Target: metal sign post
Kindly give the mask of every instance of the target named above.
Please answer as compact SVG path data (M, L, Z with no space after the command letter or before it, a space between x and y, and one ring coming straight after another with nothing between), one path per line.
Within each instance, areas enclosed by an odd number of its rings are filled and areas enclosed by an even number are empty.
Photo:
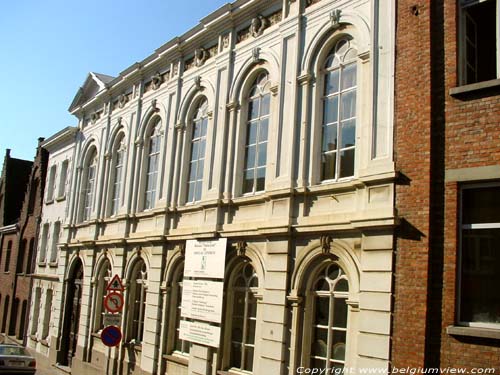
M116 273L106 287L107 294L104 300L104 307L107 313L104 317L104 323L105 327L101 333L101 339L104 345L108 346L107 366L106 373L109 374L109 370L111 357L111 348L119 345L122 338L122 334L120 329L121 317L121 311L123 310L124 302L123 294L124 288L121 279Z

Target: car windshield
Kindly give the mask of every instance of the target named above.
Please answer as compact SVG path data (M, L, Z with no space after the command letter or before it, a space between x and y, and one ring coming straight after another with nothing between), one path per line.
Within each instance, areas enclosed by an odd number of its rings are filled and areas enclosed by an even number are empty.
M28 354L24 348L23 347L7 346L0 346L0 355L14 355L27 356Z

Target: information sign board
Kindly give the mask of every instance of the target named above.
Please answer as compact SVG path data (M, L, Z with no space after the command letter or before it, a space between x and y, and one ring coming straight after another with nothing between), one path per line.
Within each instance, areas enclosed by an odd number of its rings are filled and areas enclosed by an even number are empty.
M191 342L209 346L214 347L219 347L220 338L220 334L221 330L220 327L212 326L206 323L185 321L181 320L180 323L180 331L179 336L182 340L186 340Z
M106 314L105 313L103 323L104 321L104 326L118 326L118 328L121 324L121 318L122 318L121 314Z
M202 320L210 322L220 323L222 318L223 286L223 281L189 280L185 279L183 282L182 292L181 315L187 318Z
M184 277L212 278L224 279L225 258L227 242L227 238L222 238L215 240L186 240L185 262Z

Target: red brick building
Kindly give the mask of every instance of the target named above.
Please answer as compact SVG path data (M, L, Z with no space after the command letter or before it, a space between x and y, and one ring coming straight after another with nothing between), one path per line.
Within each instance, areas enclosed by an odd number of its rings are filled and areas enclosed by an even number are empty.
M18 318L19 301L15 296L15 292L18 252L18 236L19 226L18 224L20 216L27 184L30 176L32 162L10 157L10 150L7 149L4 161L2 174L0 180L0 333L8 335L16 335L16 325Z
M395 158L399 179L396 189L396 205L400 222L397 242L392 351L392 367L397 368L475 367L500 369L500 91L499 0L472 0L410 1L402 0L398 3L396 42Z

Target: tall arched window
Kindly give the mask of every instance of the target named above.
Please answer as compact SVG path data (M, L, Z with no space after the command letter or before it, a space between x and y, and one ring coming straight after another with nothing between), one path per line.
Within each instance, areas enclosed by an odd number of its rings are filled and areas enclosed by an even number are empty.
M228 320L230 332L230 342L229 367L251 372L253 369L256 325L257 309L257 301L256 297L258 286L258 277L251 263L245 262L233 270L229 288L228 303Z
M172 350L174 354L188 355L190 351L190 342L181 339L179 334L180 330L180 321L185 319L181 317L181 308L183 284L183 279L184 261L182 263L178 265L172 281L172 287L171 304L172 308L171 317L175 323L175 326L171 328L175 330L175 339L173 343Z
M124 161L125 149L123 132L117 138L113 147L112 156L111 177L111 189L112 193L111 196L111 200L110 215L112 216L117 214L120 206L121 186L122 186Z
M325 61L323 68L323 109L322 132L321 180L336 180L354 175L354 167L356 136L356 93L357 75L356 50L352 47L349 39L343 38L336 43Z
M82 221L86 221L90 219L95 193L96 178L97 168L97 154L95 149L92 149L87 158L86 161L83 172L82 185L82 208L81 217Z
M191 153L189 166L187 203L201 200L203 180L203 174L205 154L207 129L208 125L208 103L205 98L200 100L194 113L192 121Z
M248 112L245 148L244 175L242 194L264 191L265 187L265 180L267 156L268 132L270 112L270 95L268 73L263 71L256 78L249 92L248 99Z
M330 263L319 272L311 286L308 297L308 306L305 308L310 310L311 325L305 328L304 336L311 338L311 343L309 351L309 367L313 368L326 369L343 368L345 363L345 357L347 337L347 329L348 307L346 302L348 298L349 287L347 277L339 266L335 263Z
M160 148L161 138L160 134L161 122L157 117L155 125L151 127L150 133L147 139L147 162L146 177L144 195L144 209L150 209L154 207L156 197L157 185L157 179L160 156Z
M144 324L146 302L147 278L147 271L145 262L140 258L133 267L131 274L129 293L129 323L130 330L128 336L129 340L133 340L137 343L141 343L143 338Z
M96 286L95 319L94 330L95 332L99 331L104 328L104 318L105 310L103 306L104 304L104 299L106 295L106 289L111 277L111 265L109 260L105 259L101 264L99 271L97 275Z

